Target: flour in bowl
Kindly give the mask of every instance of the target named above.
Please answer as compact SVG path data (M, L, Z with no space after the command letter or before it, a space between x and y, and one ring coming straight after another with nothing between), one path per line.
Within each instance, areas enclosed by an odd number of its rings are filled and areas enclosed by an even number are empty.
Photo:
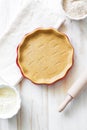
M4 87L0 88L0 117L2 117L2 118L7 116L12 115L13 112L16 111L17 105L17 94L16 93L12 88L8 87Z
M73 18L78 18L76 19L83 17L87 14L87 0L63 0L63 7L66 13Z
M5 85L1 84L0 87L0 117L1 119L5 119L13 117L15 115L16 115L20 108L21 104L21 100L19 94L16 89L15 87L11 87L7 85L3 84Z

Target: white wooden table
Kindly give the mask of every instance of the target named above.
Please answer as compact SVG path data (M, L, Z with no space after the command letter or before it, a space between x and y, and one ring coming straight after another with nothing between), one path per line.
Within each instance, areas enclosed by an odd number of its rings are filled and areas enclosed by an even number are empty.
M22 100L22 105L21 109L17 115L11 119L5 120L0 119L0 130L87 130L87 89L80 94L66 109L62 113L58 113L58 105L61 103L65 96L68 89L79 77L86 69L87 71L87 23L87 19L83 21L77 21L79 22L69 20L67 18L64 24L59 30L66 33L70 38L72 44L73 44L75 52L74 55L74 64L72 68L64 79L56 83L51 86L41 85L36 85L32 83L28 80L24 79L21 82L18 86L18 88L20 92ZM15 19L16 14L17 14L21 7L25 4L26 0L14 0L16 1L11 0L7 1L8 0L0 0L0 34L1 36L4 32L7 27L8 29L8 25L10 25L12 20ZM56 6L56 0L54 2L54 6ZM50 2L48 2L49 4L50 6Z

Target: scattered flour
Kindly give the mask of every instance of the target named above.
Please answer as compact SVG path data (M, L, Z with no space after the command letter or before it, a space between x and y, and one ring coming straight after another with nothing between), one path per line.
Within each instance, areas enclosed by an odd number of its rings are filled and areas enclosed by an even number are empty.
M63 7L66 13L73 18L80 18L87 14L87 0L63 0Z

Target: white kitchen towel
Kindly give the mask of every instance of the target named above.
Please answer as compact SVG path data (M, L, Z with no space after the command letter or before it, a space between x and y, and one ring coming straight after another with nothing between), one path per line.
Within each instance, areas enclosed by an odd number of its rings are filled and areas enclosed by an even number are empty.
M21 80L22 76L19 69L16 64L16 49L18 45L21 41L23 37L26 33L30 32L34 29L40 27L51 27L58 28L64 20L64 16L61 15L61 12L56 11L49 8L46 8L48 7L44 5L46 4L42 4L42 1L37 1L32 0L34 1L29 2L29 4L27 4L17 16L15 20L12 24L8 31L6 32L0 40L0 75L1 79L2 79L8 84L12 86L13 86L19 82Z

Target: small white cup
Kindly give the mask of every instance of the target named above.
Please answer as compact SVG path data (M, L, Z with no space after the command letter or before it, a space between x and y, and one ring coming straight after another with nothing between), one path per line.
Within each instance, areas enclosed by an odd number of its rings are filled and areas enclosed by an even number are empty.
M6 110L8 111L4 113L0 113L0 118L3 119L11 118L18 113L19 110L21 106L21 101L20 96L17 90L16 89L16 88L8 86L9 85L2 84L1 86L0 84L0 89L3 88L8 88L12 89L15 93L16 97L16 103L15 101L16 105L15 107L14 105L15 109L11 109L11 111L10 111ZM7 105L9 106L9 102ZM2 94L1 92L0 94ZM11 106L11 103L10 104ZM4 107L5 107L5 106L4 105Z
M77 17L73 17L68 14L64 9L63 6L63 1L65 0L61 0L60 2L62 11L63 11L64 15L68 17L69 19L76 20L81 20L86 18L87 16L87 14L83 15L82 17L78 17L77 19Z

